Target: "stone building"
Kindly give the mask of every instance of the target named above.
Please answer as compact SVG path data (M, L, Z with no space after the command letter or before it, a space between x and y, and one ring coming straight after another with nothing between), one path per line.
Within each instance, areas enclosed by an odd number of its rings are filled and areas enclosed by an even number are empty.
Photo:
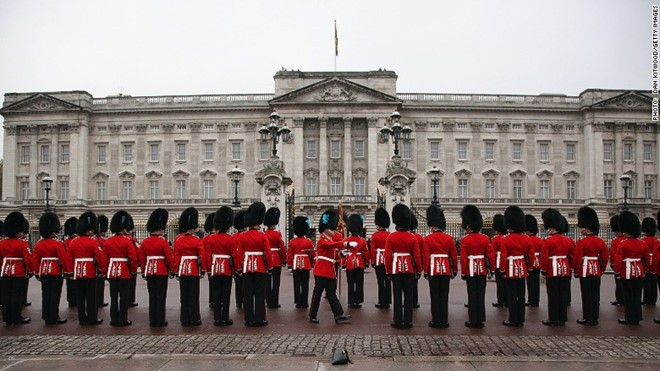
M660 131L657 122L651 122L651 99L649 91L587 89L578 96L543 94L534 96L397 92L397 76L393 71L345 72L306 72L283 70L274 75L274 93L182 96L110 96L98 99L84 91L7 93L0 113L4 118L4 173L0 215L18 209L36 219L45 206L44 177L52 178L51 205L64 218L89 209L108 215L123 208L142 220L156 207L166 207L174 217L187 206L196 206L202 215L234 201L235 190L242 205L258 199L282 206L288 197L296 214L308 215L316 221L325 208L337 206L340 200L347 212L362 213L369 224L381 193L391 209L393 201L411 203L421 210L433 200L434 184L426 173L434 167L440 171L435 192L448 217L455 218L466 203L478 204L487 216L501 211L513 203L538 216L545 207L556 207L572 219L581 205L593 205L603 219L617 211L625 200L620 176L630 176L626 200L632 210L646 217L659 209ZM394 111L401 113L400 124L412 128L411 139L397 143L409 182L389 183L386 178L394 150L393 141L383 142L379 133ZM274 186L260 177L264 168L279 163L271 159L273 142L260 140L259 128L267 126L273 110L282 117L278 127L286 126L292 134L275 147L285 171ZM239 183L231 181L231 171L237 168L242 172ZM392 198L397 187L401 197Z

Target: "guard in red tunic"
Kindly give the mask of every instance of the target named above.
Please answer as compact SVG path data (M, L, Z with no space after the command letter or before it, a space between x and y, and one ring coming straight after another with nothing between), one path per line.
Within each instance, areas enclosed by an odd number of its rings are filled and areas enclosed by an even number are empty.
M130 216L125 210L120 210L113 215L110 224L110 230L114 235L105 241L103 253L102 275L108 279L110 287L110 295L111 301L110 308L111 326L116 327L130 326L132 323L127 317L129 301L129 290L131 275L137 271L138 267L137 255L130 240L125 236L129 236L130 224Z
M421 235L416 232L418 227L418 221L414 213L411 213L411 221L410 230L416 239L417 243L420 250L420 257L421 255L421 250L424 243L424 239ZM422 268L420 268L417 275L414 277L416 278L414 283L412 296L413 300L413 308L420 308L419 299L419 293L418 286L421 275Z
M206 257L203 244L200 238L196 235L199 225L198 219L199 215L197 210L193 207L189 207L182 212L179 221L179 230L180 234L175 237L174 242L174 271L179 278L180 288L180 301L181 305L180 322L185 327L201 325L199 297L200 293L200 277L204 277L204 270L206 266Z
M241 234L237 255L237 270L243 274L243 283L245 319L245 325L249 327L259 327L269 325L266 319L265 302L266 278L267 273L272 267L269 241L265 234L260 229L264 219L266 210L264 204L260 202L254 202L248 209L245 215L245 224L250 229Z
M619 229L619 214L610 217L610 227L615 237L610 243L610 250L609 254L610 258L610 266L613 271L614 269L614 259L617 254L619 245L625 238ZM623 296L621 280L619 277L614 277L615 285L615 300L610 302L610 304L615 305L623 305Z
M533 248L533 256L530 257L531 259L528 269L527 285L528 297L527 303L524 305L531 307L538 307L540 299L540 259L542 251L543 239L537 236L538 232L538 223L536 218L530 214L525 215L526 227L526 233Z
M207 234L202 238L202 242L205 248L205 251L208 253L209 248L208 250L207 246L209 238L217 232L214 228L213 224L215 213L210 213L206 218L204 225L204 232ZM208 304L209 308L213 308L213 299L214 295L213 291L214 289L210 273L208 276ZM211 264L210 263L208 254L207 255L207 263ZM208 272L208 266L207 269Z
M507 303L509 311L509 319L502 322L506 326L521 327L525 320L525 288L526 278L528 274L528 264L533 256L533 248L528 238L524 233L526 229L525 222L525 216L522 210L517 206L510 206L505 210L504 217L505 226L508 234L503 240L501 255L500 268L504 273L506 279Z
M159 208L152 212L147 222L146 228L150 235L142 241L138 256L139 262L143 277L146 279L149 298L149 323L150 327L162 327L167 326L168 322L166 319L166 303L168 284L168 277L172 274L170 267L174 267L172 249L168 242L164 237L169 214L167 210Z
M642 318L641 298L643 283L645 275L644 267L648 252L648 246L639 238L641 234L641 226L638 217L630 211L622 211L619 216L619 229L623 233L625 238L620 244L614 259L615 266L614 271L616 276L621 278L625 309L625 319L618 319L618 323L630 325L638 325Z
M5 236L4 238L3 225L4 223L1 219L0 221L0 241L4 240ZM0 308L2 304L2 289L1 276L0 278Z
M648 252L645 264L645 274L642 305L655 306L657 301L658 288L657 285L657 277L652 268L655 260L659 258L659 257L654 256L654 246L656 242L656 238L655 236L657 229L656 223L654 219L650 217L647 217L642 220L641 228L642 234L642 240L647 244Z
M444 214L438 206L432 205L427 208L426 214L427 222L430 229L430 234L424 238L422 252L422 259L424 270L424 276L429 282L429 289L431 304L431 320L428 327L437 328L445 328L449 327L448 318L448 301L450 285L450 279L453 279L458 273L458 265L456 245L453 238L444 232L446 226L446 222Z
M313 271L315 282L309 314L310 322L315 323L319 323L317 316L322 295L324 291L333 312L335 323L341 323L349 320L352 316L344 314L342 306L336 294L337 284L337 270L339 267L339 259L341 251L349 247L349 242L341 240L334 240L335 232L338 226L339 219L337 211L332 209L328 209L322 214L318 227L320 235L316 248L317 252L316 260ZM351 245L356 246L354 241Z
M314 256L314 247L312 241L307 236L309 233L310 223L308 218L301 216L296 216L293 222L293 229L294 233L297 237L289 241L287 257L287 265L292 268L293 280L294 301L296 308L308 308L310 271L312 268L312 263Z
M565 226L564 219L558 210L552 208L548 208L542 212L542 220L548 236L544 242L541 258L541 272L546 278L546 284L548 300L548 319L542 321L542 324L548 326L564 326L567 319L567 309L569 301L569 290L571 270L573 266L574 252L575 247L571 239L562 236Z
M491 243L494 249L496 256L494 265L496 266L490 268L495 270L496 290L496 297L497 301L491 304L494 307L506 307L508 302L506 280L504 271L500 264L502 264L501 257L501 252L504 238L507 233L504 223L504 215L500 214L495 214L493 217L493 229L495 234L492 238Z
M78 319L80 325L96 325L102 323L103 319L98 319L97 315L98 311L97 298L97 282L100 275L100 270L99 265L102 261L102 251L98 241L94 236L98 226L98 220L96 216L93 212L89 211L82 214L78 219L76 230L77 237L71 243L68 250L68 262L67 266L71 267L73 279L76 280L77 291L76 293L77 301Z
M48 211L40 216L39 225L39 231L42 238L35 246L32 255L32 263L35 270L35 274L41 283L42 291L42 318L47 325L63 324L68 321L59 317L59 306L63 282L63 274L65 270L63 266L67 260L63 242L56 240L61 228L59 219L55 213Z
M107 216L103 215L98 215L98 229L96 233L96 238L102 251L107 237L107 233L109 225L109 220ZM105 279L102 277L97 277L97 287L96 291L97 295L97 305L100 307L107 307L109 304L105 300Z
M240 210L234 214L234 233L232 236L232 255L237 257L238 249L241 243L241 235L247 230L244 219L246 213L244 210ZM243 306L243 300L244 296L243 289L243 278L239 270L240 267L235 260L234 275L234 290L235 294L236 308L241 309Z
M655 241L653 253L655 258L653 260L651 272L653 272L656 276L658 288L660 289L660 237ZM660 210L657 214L656 221L657 221L656 225L660 224ZM654 322L660 324L660 317L654 318Z
M362 216L357 214L353 214L348 217L347 223L347 227L350 237L345 241L354 242L358 245L348 248L348 254L345 258L346 264L346 274L348 289L348 308L361 308L364 301L364 271L369 259L369 254L366 240L361 237L363 230L364 221Z
M577 242L574 261L574 273L580 280L583 315L582 319L577 320L577 324L588 325L597 325L599 318L600 296L601 276L607 266L608 258L608 251L607 246L603 240L598 235L600 226L596 212L590 207L584 206L578 210L578 227L582 229L583 238Z
M205 240L206 259L208 264L207 271L210 277L210 282L213 286L212 297L212 305L214 313L214 326L227 326L233 324L233 320L229 319L229 313L233 271L234 271L234 261L239 260L232 255L232 237L228 232L232 226L234 213L230 207L222 206L214 214L212 229L216 232L209 235Z
M386 273L391 277L393 289L393 317L392 328L412 328L413 324L412 310L413 306L413 288L416 279L416 275L421 274L422 270L420 248L417 240L413 234L409 232L412 214L407 205L397 203L392 210L392 218L397 230L388 236L385 249L385 263Z
M282 267L286 265L286 250L281 233L277 229L280 217L280 210L275 207L271 207L266 212L264 219L264 224L267 228L265 233L269 241L272 266L271 274L267 275L266 292L266 302L268 308L280 308L279 297L280 286Z
M378 290L378 301L375 305L376 308L382 309L386 309L390 307L392 294L391 282L387 277L385 267L384 254L386 241L389 235L390 217L387 211L382 208L375 209L375 223L377 231L371 236L371 263L374 268L376 274Z
M489 273L491 276L494 269L495 254L494 249L490 240L485 234L480 233L483 225L483 218L478 208L473 205L465 205L461 211L462 227L466 234L460 241L461 257L461 278L466 281L468 298L468 310L469 320L465 322L465 326L471 328L483 328L486 319L485 306L486 277Z
M137 278L137 270L131 273L129 288L128 299L129 303L128 304L129 307L137 307L138 305L136 296ZM125 236L131 243L134 250L136 256L139 256L139 252L140 246L138 241L135 237L135 227L134 222L132 216L129 215L129 227L128 232Z
M76 238L76 225L79 218L71 217L65 221L64 228L64 233L65 239L63 243L68 256L69 247L71 242ZM66 299L68 303L68 307L77 307L76 288L76 282L70 274L65 274L66 288ZM64 270L63 273L66 273L72 271L72 268L67 268L63 265Z
M22 213L15 211L9 214L5 219L3 227L6 238L0 242L0 261L2 265L0 269L0 275L2 287L2 311L3 321L8 325L17 324L15 325L25 324L30 322L30 318L25 318L21 316L21 312L24 305L29 277L33 274L32 263L28 244L24 239L26 236L24 229L26 221Z

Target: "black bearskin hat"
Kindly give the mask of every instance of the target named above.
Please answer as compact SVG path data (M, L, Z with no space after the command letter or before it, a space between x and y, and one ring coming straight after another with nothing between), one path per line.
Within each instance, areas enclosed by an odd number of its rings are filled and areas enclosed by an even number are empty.
M79 218L73 217L71 217L65 221L64 228L64 235L68 237L72 236L76 234L76 227L78 219Z
M4 222L3 229L6 237L12 238L17 236L19 233L23 233L26 220L23 214L17 211L14 211L7 215Z
M348 217L347 222L347 228L350 234L354 236L359 236L362 232L364 223L363 218L361 215L355 214L353 214Z
M306 217L300 216L298 216L294 218L293 223L293 228L294 234L298 237L302 237L306 236L309 232L310 227L309 223L309 219Z
M214 223L215 212L208 214L205 220L204 227L204 231L208 233L210 233L214 228L213 222Z
M98 229L99 233L105 233L108 231L109 221L107 216L103 215L99 215L98 218Z
M427 224L430 227L436 227L444 231L446 228L446 220L445 216L443 212L437 205L432 205L427 208L426 212Z
M655 236L657 229L656 221L653 218L649 217L645 217L642 221L641 227L641 231L648 235L649 236Z
M135 229L134 221L131 215L129 213L128 218L128 231L132 233Z
M225 233L231 228L234 221L234 212L230 207L226 206L221 206L215 213L213 221L213 228L217 230Z
M238 231L246 228L245 219L246 210L239 210L234 216L233 225L234 229Z
M49 211L42 214L39 220L39 231L42 238L47 238L51 237L53 233L58 233L61 229L61 225L58 216L54 213Z
M112 217L110 224L110 229L111 233L118 233L124 230L130 231L130 217L129 213L123 210L118 210ZM101 219L101 217L98 218Z
M266 211L263 224L268 227L273 226L279 224L280 215L280 211L279 208L275 207L271 207Z
M90 231L95 232L98 227L98 220L96 215L92 211L87 211L82 214L78 219L76 226L76 234L79 236L83 236L87 235L87 232Z
M391 223L389 213L383 208L377 208L375 211L375 225L380 227L383 228L389 228Z
M507 228L506 230L504 219L504 215L499 213L493 216L493 230L494 230L501 233L502 234L506 234L507 232Z
M4 223L1 219L0 222L0 237L4 236Z
M167 221L169 214L167 210L159 208L152 212L147 222L146 227L147 231L151 233L157 231L166 229Z
M251 204L248 208L245 217L245 226L250 227L263 224L266 210L265 205L261 202L258 201Z
M599 231L600 226L597 214L592 208L587 206L583 206L578 210L578 214L577 216L578 222L577 224L578 228L585 228L597 235Z
M333 209L327 209L321 216L320 221L318 227L318 231L321 233L325 231L326 229L335 230L337 229L339 220L337 211Z
M507 229L513 231L517 233L521 233L526 230L525 219L525 215L521 208L517 206L513 205L506 208L504 215L505 225Z
M410 228L408 228L412 231L415 231L418 227L418 220L414 213L411 212L411 217Z
M610 227L612 231L613 232L617 233L620 232L619 225L619 216L617 213L610 218Z
M404 204L398 204L393 207L392 212L392 220L398 229L407 230L410 228L412 221L412 214L408 206Z
M25 234L29 234L30 226L30 224L28 220L26 219L24 219L24 224L23 233Z
M563 217L560 212L556 209L552 208L548 208L542 212L542 216L543 226L545 230L553 228L560 233L564 233L563 231L565 227Z
M562 215L563 220L564 224L564 228L563 229L560 233L565 234L569 232L570 228L570 226L566 217Z
M528 213L525 217L526 227L526 231L534 235L538 234L538 224L537 220L533 215L529 214Z
M658 225L659 223L660 225L660 211L658 211L656 219Z
M189 207L182 212L179 219L179 232L184 233L190 230L198 229L199 225L198 219L199 215L197 209L193 207Z
M461 211L462 224L462 228L465 229L469 226L473 232L478 232L482 230L483 224L483 219L479 209L473 205L465 205Z
M619 216L619 227L621 232L629 234L633 238L638 238L641 233L641 227L640 222L637 216L633 213L629 211L622 211Z

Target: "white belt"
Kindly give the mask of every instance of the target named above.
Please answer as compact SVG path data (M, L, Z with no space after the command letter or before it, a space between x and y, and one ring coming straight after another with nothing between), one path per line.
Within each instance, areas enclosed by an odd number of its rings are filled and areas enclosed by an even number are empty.
M337 263L336 262L335 259L330 258L323 256L317 256L317 259L325 260L333 264Z
M298 260L300 257L304 257L309 256L306 254L294 254L293 259L294 257L294 265L293 269L295 269L299 268L298 264Z
M263 255L263 252L255 252L247 251L249 252L245 252L245 256L258 256ZM246 257L243 262L243 272L246 272L247 270L248 259Z
M212 266L210 274L213 275L215 270L215 263L216 259L231 259L231 257L230 255L222 254L213 254L212 257Z
M566 256L551 256L548 258L552 259L553 272L553 276L556 277L558 273L558 269L557 262L559 259L566 259Z
M380 260L379 258L382 258L384 253L385 249L377 248L376 251L376 264L377 266Z
M470 277L474 277L474 261L483 259L486 257L483 255L468 255L469 265L469 275Z
M499 269L500 267L500 263L501 251L497 251L496 254L496 269Z
M85 263L86 262L94 262L94 258L78 258L74 259L74 275L73 280L77 279L77 267L76 267L79 262Z
M622 260L626 263L626 278L630 278L631 271L632 265L631 263L634 262L641 262L641 259L639 258L626 258Z
M147 256L146 260L146 264L145 269L147 272L143 272L145 273L145 276L147 276L151 275L152 272L149 271L150 266L150 262L158 260L164 260L167 258L164 256ZM154 272L156 269L157 268L154 268Z
M8 261L22 261L23 259L24 258L6 257L3 259L2 268L1 266L0 276L4 275L5 268Z
M392 269L392 273L396 272L396 266L398 258L399 257L411 256L410 255L410 253L394 253L393 256Z
M111 270L113 266L113 264L117 262L119 263L124 262L128 262L128 259L126 258L110 258L109 263L108 269ZM118 270L117 272L117 276L121 275L121 270ZM108 276L110 273L111 272L108 272Z
M599 257L583 256L583 265L582 276L585 277L587 276L588 268L588 261L594 261L592 260L598 261Z
M430 275L433 276L435 271L435 258L447 258L450 256L447 254L430 254Z
M507 259L509 263L509 277L512 277L514 274L513 270L514 266L513 265L513 261L516 260L524 259L524 255L519 255L521 256L508 256Z
M179 265L179 269L178 274L180 278L182 271L182 269L184 264L183 263L187 260L194 260L196 261L198 257L196 256L182 256L181 259L181 261Z
M277 248L270 248L271 251L278 251L281 249Z
M42 257L41 260L39 270L39 274L42 274L43 266L45 262L50 261L59 261L59 258L57 257Z

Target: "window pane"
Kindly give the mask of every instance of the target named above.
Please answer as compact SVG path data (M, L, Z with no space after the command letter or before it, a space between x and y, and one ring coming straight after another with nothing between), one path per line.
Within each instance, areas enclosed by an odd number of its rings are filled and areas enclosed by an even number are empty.
M29 196L29 182L21 182L20 185L21 196L21 200L28 200Z
M467 198L468 196L468 183L467 179L459 179L458 184L458 197L461 198Z
M541 143L540 146L540 160L543 161L548 161L549 159L549 145L546 143Z
M606 161L612 161L612 154L613 144L611 143L604 143L603 146L603 159Z
M605 198L609 199L613 198L613 181L611 180L605 180L604 183L604 194Z
M549 191L550 185L550 181L548 180L541 180L540 183L540 195L541 199L549 199L550 195Z
M644 152L644 161L652 161L652 145L650 144L644 144L643 150Z
M341 142L338 140L331 140L331 158L340 158L341 156Z
M486 198L491 198L491 199L495 197L495 180L493 179L487 179L486 182Z
M575 161L575 145L573 144L567 144L566 147L566 160L569 161Z
M267 160L269 156L269 142L267 141L261 141L260 144L260 151L259 158L262 160Z
M361 177L359 177L354 179L354 194L358 196L363 196L366 194L365 183L365 178Z
M184 199L186 196L186 187L185 180L177 180L176 183L176 195L177 199Z
M332 177L331 180L330 194L333 195L341 195L341 185L340 178L338 177Z
M231 143L232 147L232 160L240 160L241 158L241 143L239 142L233 142Z
M133 160L132 149L133 148L132 145L128 144L130 145L124 145L124 162L130 162Z
M410 141L403 141L402 144L402 158L407 159L411 159L412 157L412 145Z
M486 145L485 152L486 160L493 160L494 158L494 143L490 142L489 141Z
M644 182L645 198L649 199L653 198L653 181L649 180L648 180Z
M512 150L512 154L513 160L521 160L521 152L522 144L520 143L513 143Z
M159 159L159 144L151 144L150 147L150 161L158 161Z
M522 198L522 180L520 179L514 179L513 184L513 194L514 198Z
M316 158L317 156L316 140L308 140L307 143L307 158Z
M436 160L440 158L440 151L439 147L441 142L433 141L431 142L430 143L430 150L429 148L430 153L429 158L432 159Z
M632 161L633 159L633 145L629 143L625 144L624 145L624 160L627 161Z
M184 143L181 143L177 144L177 161L186 161L186 144Z
M570 199L575 199L576 197L576 181L574 180L568 180L567 183L567 198Z
M104 145L97 147L97 162L106 162L106 146Z
M356 140L355 143L355 157L364 157L364 141L362 140Z
M317 179L315 178L306 178L305 183L305 194L308 196L317 196L318 194L317 183Z
M461 160L467 160L467 143L465 142L458 142L458 159Z
M97 182L97 200L105 200L105 182Z
M68 200L69 181L61 181L60 184L60 199L63 200Z
M48 145L43 145L40 147L41 151L41 162L44 163L48 163L49 161L49 152L50 150Z
M24 163L29 163L30 161L30 146L22 146L21 149L21 162Z
M64 145L61 145L61 162L65 163L69 162L70 155L69 151L69 147L70 148L68 144Z
M159 185L159 181L157 180L151 180L149 184L149 187L150 199L154 200L160 198Z
M204 180L204 187L203 194L204 199L209 199L213 198L213 180Z
M123 199L126 200L131 200L132 198L132 181L123 181Z

